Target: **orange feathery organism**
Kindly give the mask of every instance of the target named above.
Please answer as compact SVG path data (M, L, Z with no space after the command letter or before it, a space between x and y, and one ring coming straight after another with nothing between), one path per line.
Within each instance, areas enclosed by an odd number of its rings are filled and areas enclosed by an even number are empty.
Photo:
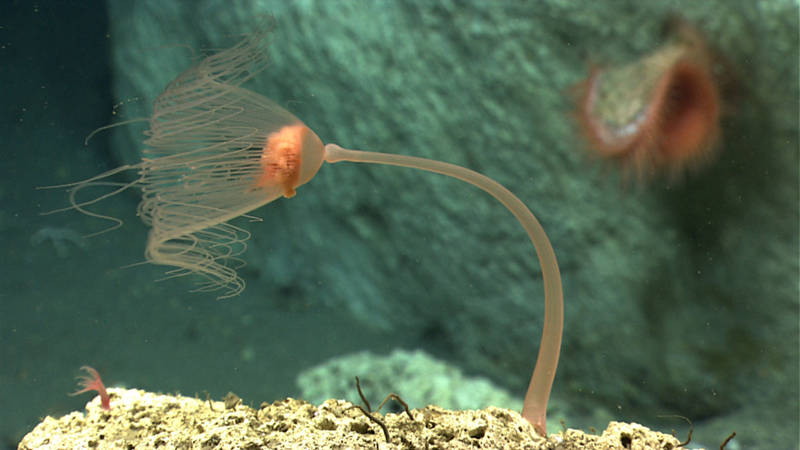
M692 169L710 159L719 137L720 96L716 81L712 73L712 60L708 49L699 33L681 22L672 38L659 49L632 63L616 68L593 68L588 79L580 85L580 96L577 115L583 133L593 151L599 156L619 160L626 169L632 169L639 179L660 171L672 177L678 176L687 168Z

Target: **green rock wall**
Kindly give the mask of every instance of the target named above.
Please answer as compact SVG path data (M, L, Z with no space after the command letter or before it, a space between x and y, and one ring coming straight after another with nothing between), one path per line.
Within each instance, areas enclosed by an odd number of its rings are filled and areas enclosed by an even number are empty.
M739 442L790 442L797 437L797 410L782 399L798 397L798 140L797 5L793 2L562 2L349 1L173 2L110 2L117 99L146 99L122 109L128 116L148 115L147 103L190 63L194 49L224 48L258 25L272 24L271 64L249 87L287 107L323 139L347 147L420 156L461 164L492 177L518 195L539 218L552 240L562 270L566 308L564 345L553 396L572 405L576 415L609 409L613 417L653 423L657 414L678 413L699 422L698 433L712 447L736 428ZM325 168L291 200L281 199L256 212L263 223L236 222L253 232L245 272L249 289L258 289L269 302L324 303L351 311L365 325L412 336L471 372L485 375L522 395L535 359L542 326L543 292L538 262L521 228L506 210L480 191L453 180L411 170L341 164ZM677 12L698 26L724 59L716 68L726 84L722 139L717 161L681 182L623 183L616 167L589 158L572 119L572 87L586 76L590 62L625 62L655 48L665 19ZM121 162L137 161L142 131L133 127L114 134L114 150ZM767 406L777 418L764 419Z

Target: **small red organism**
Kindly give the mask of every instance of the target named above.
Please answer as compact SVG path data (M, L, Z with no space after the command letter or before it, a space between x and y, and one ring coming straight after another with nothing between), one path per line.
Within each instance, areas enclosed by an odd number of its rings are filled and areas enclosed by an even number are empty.
M87 374L77 378L82 389L79 390L70 394L72 396L78 395L92 390L97 391L100 396L102 409L106 410L110 410L110 398L102 381L97 371L93 368L89 366L82 366L81 370L85 371Z

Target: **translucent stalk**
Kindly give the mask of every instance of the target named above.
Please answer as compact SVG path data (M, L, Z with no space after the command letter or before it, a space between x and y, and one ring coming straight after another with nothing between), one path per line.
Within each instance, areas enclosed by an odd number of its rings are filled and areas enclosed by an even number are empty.
M330 163L344 161L381 164L408 167L441 174L458 179L478 187L491 195L503 204L517 219L526 231L534 246L541 266L545 292L545 315L543 331L537 360L525 398L522 414L534 427L539 434L546 436L546 409L558 362L563 326L563 298L560 274L553 249L540 223L524 203L507 189L493 180L477 172L452 164L416 157L393 154L348 150L334 144L326 144L324 160Z

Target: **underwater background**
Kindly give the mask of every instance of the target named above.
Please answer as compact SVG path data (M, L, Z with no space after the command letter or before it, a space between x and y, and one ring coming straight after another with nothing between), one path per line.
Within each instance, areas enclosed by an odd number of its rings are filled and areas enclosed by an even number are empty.
M73 212L39 215L68 204L64 191L35 188L84 179L140 158L143 124L115 128L83 141L93 129L128 118L147 117L153 99L204 50L226 48L259 26L273 27L269 66L247 86L295 113L324 140L349 147L427 157L463 165L492 177L518 195L540 219L554 246L564 281L565 332L549 413L551 434L560 426L604 429L609 420L634 421L685 437L688 427L675 413L694 422L693 445L716 448L733 430L738 435L726 448L798 448L800 343L798 84L798 5L795 1L599 2L312 1L5 1L0 7L0 84L2 88L0 212L3 251L0 266L0 443L10 449L43 417L81 409L90 396L69 397L82 364L94 366L109 385L220 398L231 390L251 405L295 395L317 402L330 396L358 399L351 380L358 374L376 401L388 392L449 407L481 407L485 401L518 408L535 360L542 326L543 293L539 266L525 234L507 211L482 192L444 177L398 168L339 164L325 168L292 199L280 199L252 213L263 221L235 220L253 233L241 272L248 286L239 297L217 301L214 294L193 293L189 277L160 281L166 269L142 263L147 229L136 217L137 193L130 191L99 204L94 210L126 221L121 229L85 239L108 223ZM657 178L644 183L625 182L618 167L590 157L575 125L573 87L585 79L592 64L620 64L641 56L659 45L664 21L678 13L697 27L720 56L719 77L725 81L722 135L715 160L677 180ZM481 377L482 395L463 376Z

